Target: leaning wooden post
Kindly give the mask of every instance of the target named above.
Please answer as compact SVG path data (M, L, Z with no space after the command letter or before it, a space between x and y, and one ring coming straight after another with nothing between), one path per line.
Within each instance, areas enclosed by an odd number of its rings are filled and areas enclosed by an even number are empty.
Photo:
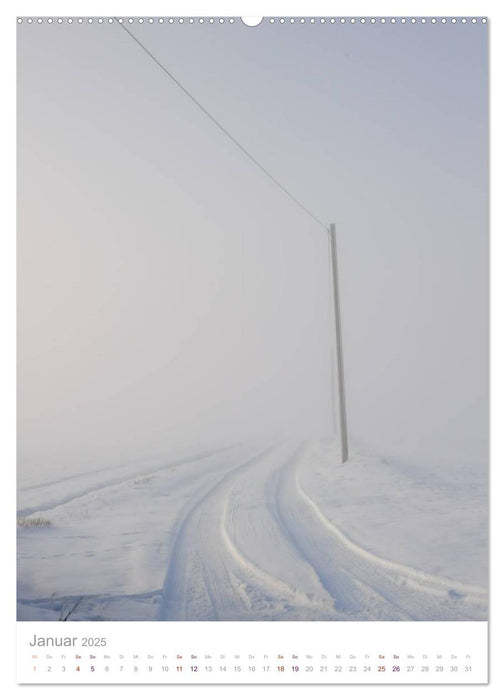
M348 461L348 443L344 376L341 324L339 295L338 276L337 250L336 243L336 229L335 224L330 224L329 235L331 254L334 307L336 350L338 385L340 430L342 463Z

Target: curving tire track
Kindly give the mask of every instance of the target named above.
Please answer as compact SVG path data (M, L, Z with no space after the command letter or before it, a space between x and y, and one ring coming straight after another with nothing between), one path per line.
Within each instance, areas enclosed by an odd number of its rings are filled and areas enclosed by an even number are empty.
M179 520L177 537L172 547L170 561L163 586L163 599L159 612L159 618L167 620L194 619L222 619L223 608L232 616L238 614L245 601L224 560L224 545L221 531L221 517L218 510L226 505L222 498L222 492L236 473L254 464L265 455L271 452L273 448L269 448L229 469L208 487L208 483L196 493L182 513Z
M294 536L302 543L310 539L318 544L311 554L304 549L306 556L311 556L315 568L323 580L335 594L335 603L339 607L342 590L347 586L351 601L361 605L366 614L364 619L396 619L447 620L486 619L486 591L480 587L464 584L454 580L434 575L388 560L370 552L354 542L326 517L318 506L300 486L298 473L299 459L292 469L283 471L284 481L278 493ZM343 606L346 602L346 596L343 592ZM341 578L341 572L345 572L347 577ZM386 604L380 606L380 597Z
M66 507L80 501L94 497L98 494L110 492L119 487L128 486L135 483L140 478L147 479L182 466L193 465L206 461L227 452L231 451L233 447L220 449L198 453L187 457L171 461L164 465L149 469L140 475L136 473L120 474L114 478L105 478L97 485L84 487L74 486L62 497L54 497L52 490L52 485L69 482L77 483L84 478L89 479L89 474L79 475L64 478L57 481L51 481L38 485L22 489L23 494L35 489L38 500L42 496L44 500L28 507L17 510L17 517L28 517L52 511L62 506ZM101 469L90 473L91 474L103 474L105 470Z
M244 541L265 548L268 541L274 540L276 545L283 539L274 524L265 517L263 496L255 500L250 485L255 482L260 491L264 480L268 480L270 474L292 457L293 447L285 446L271 448L235 467L223 476L209 489L193 501L180 524L163 588L163 603L160 609L160 619L212 620L277 619L309 619L315 616L320 603L314 595L299 589L295 584L275 574L275 567L262 566L261 561L240 544L239 532ZM283 541L278 554L297 562L298 566L306 568L306 564L287 551ZM261 514L254 514L254 500L259 503ZM269 554L265 559L271 564ZM251 529L251 518L255 524Z
M228 470L215 481L200 488L182 513L163 588L163 600L159 612L159 619L214 620L300 619L309 620L447 620L486 619L486 593L483 589L429 574L377 556L351 540L323 512L300 485L298 468L310 454L305 446L286 444L270 448Z

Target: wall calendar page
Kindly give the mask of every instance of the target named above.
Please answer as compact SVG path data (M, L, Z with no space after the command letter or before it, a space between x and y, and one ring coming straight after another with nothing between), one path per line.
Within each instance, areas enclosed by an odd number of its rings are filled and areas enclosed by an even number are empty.
M488 17L477 15L247 15L48 14L17 16L18 291L17 608L17 683L22 684L486 684L488 680L489 184Z

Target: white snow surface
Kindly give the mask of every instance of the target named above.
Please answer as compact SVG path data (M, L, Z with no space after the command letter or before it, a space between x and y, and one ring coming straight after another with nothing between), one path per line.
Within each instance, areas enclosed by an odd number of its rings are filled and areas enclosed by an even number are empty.
M337 444L332 438L268 443L255 442L136 468L130 465L46 482L19 484L19 516L29 520L40 517L52 522L48 527L18 527L18 620L487 620L487 477L467 468L440 473L389 463L377 457L353 451L350 460L342 465Z

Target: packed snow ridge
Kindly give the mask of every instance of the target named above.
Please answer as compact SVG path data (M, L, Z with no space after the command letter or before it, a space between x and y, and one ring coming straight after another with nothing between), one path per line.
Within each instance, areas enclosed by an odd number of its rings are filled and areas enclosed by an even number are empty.
M457 482L357 453L342 465L334 439L242 445L153 466L77 475L60 480L30 485L20 489L18 561L18 619L27 620L487 620L487 507L485 479L475 480L468 471L458 474Z

